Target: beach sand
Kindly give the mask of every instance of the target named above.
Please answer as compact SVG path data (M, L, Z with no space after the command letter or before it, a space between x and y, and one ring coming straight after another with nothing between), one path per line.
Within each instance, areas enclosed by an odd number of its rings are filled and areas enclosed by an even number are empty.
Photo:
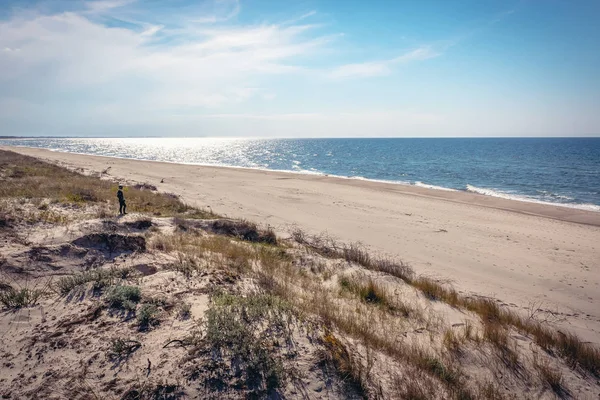
M157 186L160 191L175 193L194 206L211 207L214 212L232 217L246 218L262 224L268 224L283 232L296 226L315 234L324 232L343 242L361 242L371 250L409 262L417 273L451 281L461 292L494 297L508 306L526 312L542 310L538 315L578 334L585 340L600 344L600 214L596 212L508 200L463 192L451 192L401 185L328 177L254 170L197 166L60 153L41 149L0 147L71 167L99 172L108 169L107 174L126 183L145 182ZM135 204L127 204L130 210L135 212Z

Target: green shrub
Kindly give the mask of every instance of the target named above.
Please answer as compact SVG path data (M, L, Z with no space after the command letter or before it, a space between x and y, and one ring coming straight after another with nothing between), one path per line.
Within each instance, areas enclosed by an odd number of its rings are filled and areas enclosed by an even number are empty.
M137 313L137 322L140 330L148 330L151 326L158 325L159 321L157 317L159 311L157 307L153 304L143 304L140 308Z
M206 313L206 342L215 354L219 354L224 360L229 360L231 364L231 370L222 372L226 374L235 368L240 370L242 374L242 379L249 388L259 388L266 391L282 386L287 376L280 352L285 346L272 347L275 342L280 341L288 344L291 340L291 330L290 325L294 318L293 312L289 304L276 297L267 295L252 295L248 297L225 295L214 296L212 305Z
M23 288L17 289L10 287L5 290L0 291L0 303L4 305L4 307L11 309L17 309L36 305L38 301L45 293L42 289L37 289Z
M135 286L114 286L107 292L106 297L107 304L112 308L130 310L135 310L136 304L140 301L141 297L141 291L139 287Z

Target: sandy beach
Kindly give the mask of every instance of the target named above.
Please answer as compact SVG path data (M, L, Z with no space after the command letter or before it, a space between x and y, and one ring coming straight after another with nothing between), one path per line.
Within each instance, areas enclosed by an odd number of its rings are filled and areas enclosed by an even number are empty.
M176 193L193 206L210 207L216 213L245 218L286 231L295 225L311 233L326 233L344 242L359 241L374 251L401 259L409 263L417 273L451 281L461 292L491 296L516 309L542 309L544 317L580 335L585 340L600 344L600 234L600 213L574 209L508 200L469 193L442 191L416 187L338 178L231 168L208 167L70 154L39 149L2 147L70 167L99 172L107 170L107 174L124 182L144 182L157 186L160 191ZM135 204L129 204L130 210L135 211Z

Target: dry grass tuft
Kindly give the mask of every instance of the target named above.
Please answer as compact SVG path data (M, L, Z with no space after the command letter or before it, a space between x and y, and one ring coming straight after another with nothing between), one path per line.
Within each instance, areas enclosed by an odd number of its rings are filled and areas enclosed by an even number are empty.
M368 378L362 367L351 355L344 344L332 333L327 331L320 340L325 350L321 352L321 362L327 364L333 365L340 377L360 396L364 398L369 398L368 394L369 392L367 385Z
M563 375L561 371L550 366L548 360L540 361L538 356L534 354L533 364L536 370L538 377L544 386L550 389L560 398L570 397L569 392L565 385Z
M413 309L408 306L391 294L384 284L379 283L372 278L358 275L352 276L342 276L338 282L342 290L347 291L355 295L362 301L366 303L379 305L393 313L398 313L406 317L413 313Z
M6 309L19 309L21 308L35 306L41 297L47 293L45 290L36 288L30 288L24 287L17 289L10 287L0 291L0 302Z
M444 331L443 340L443 344L446 349L452 354L460 354L462 350L463 339L456 334L452 328L448 328Z
M346 244L340 245L332 239L324 235L318 236L311 236L306 234L303 230L296 228L291 233L292 239L298 243L303 245L321 255L328 258L339 258L344 259L349 262L355 263L373 271L382 272L396 277L408 283L412 282L414 276L414 272L410 266L400 261L396 261L386 258L381 258L371 257L367 250L357 243Z
M290 372L284 367L283 359L290 356L293 324L296 320L296 314L291 306L277 297L268 295L252 295L244 297L227 294L220 294L213 297L210 309L206 312L205 329L205 340L199 342L200 349L206 346L211 352L214 366L219 372L219 379L223 381L229 376L237 375L241 384L249 390L251 397L263 397L285 384Z
M425 277L419 277L411 282L410 284L421 291L429 300L443 301L454 307L460 305L459 302L458 293L452 288L435 281L433 279Z
M100 269L92 270L59 278L53 286L55 291L64 296L71 294L74 290L81 291L88 283L92 282L92 290L96 291L106 287L114 285L121 281L132 277L136 273L130 268L113 268L109 269Z
M277 239L275 233L270 227L265 230L259 229L256 224L243 219L239 220L219 219L211 223L211 230L215 233L231 236L245 241L275 245L277 245Z

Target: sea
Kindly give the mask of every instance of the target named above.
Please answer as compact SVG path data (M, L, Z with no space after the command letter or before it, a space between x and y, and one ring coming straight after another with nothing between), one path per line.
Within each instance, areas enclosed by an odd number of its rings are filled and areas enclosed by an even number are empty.
M245 139L223 138L19 138L0 140L0 145L36 147L55 151L133 159L202 165L259 169L304 174L337 176L349 179L380 181L404 185L413 185L439 190L472 192L490 196L529 202L544 203L600 212L600 138L363 138L341 139Z

